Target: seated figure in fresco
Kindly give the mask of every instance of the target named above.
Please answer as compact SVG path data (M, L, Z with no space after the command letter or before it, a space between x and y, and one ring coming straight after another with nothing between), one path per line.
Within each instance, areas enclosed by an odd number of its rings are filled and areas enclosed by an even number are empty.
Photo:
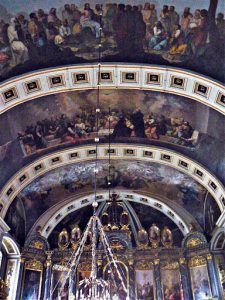
M185 53L187 46L185 43L184 34L181 29L181 27L179 24L175 24L177 25L174 25L172 36L170 40L170 47L171 47L169 51L170 55L182 54L186 54Z
M84 7L84 10L82 14L80 19L80 23L82 27L83 28L87 27L90 28L93 33L94 35L95 33L95 37L98 38L100 37L100 27L101 27L99 23L95 21L94 20L94 13L92 9L90 9L90 7L88 3L86 3Z
M161 22L159 21L158 21L153 28L153 35L149 38L148 42L148 46L150 49L157 50L161 50L166 48L168 44L169 37L167 32L165 31L163 26Z
M121 115L117 124L115 125L114 130L112 136L113 138L122 137L129 137L131 136L132 128L131 130L128 126L127 128L126 119L125 120L124 116Z
M137 108L131 115L130 118L132 125L133 123L134 128L134 132L136 137L145 138L146 138L145 130L144 119L144 115L140 109L141 108Z
M153 139L159 139L158 130L158 125L156 119L153 115L152 113L148 118L145 123L145 132L148 138Z

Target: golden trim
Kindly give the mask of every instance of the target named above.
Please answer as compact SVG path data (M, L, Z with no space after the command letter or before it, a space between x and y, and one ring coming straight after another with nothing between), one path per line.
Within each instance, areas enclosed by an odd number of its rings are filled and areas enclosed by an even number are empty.
M201 266L207 265L207 262L205 257L201 256L195 256L191 258L188 263L189 268L200 266Z
M182 265L186 264L186 258L180 258L179 261L180 264Z
M25 269L36 270L42 271L43 269L43 264L39 261L34 258L35 259L30 260L26 260L25 265Z

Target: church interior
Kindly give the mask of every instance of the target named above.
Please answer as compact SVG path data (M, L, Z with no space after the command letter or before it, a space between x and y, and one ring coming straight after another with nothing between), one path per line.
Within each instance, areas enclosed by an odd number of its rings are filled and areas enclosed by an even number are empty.
M225 102L225 37L224 0L195 0L105 1L30 0L0 0L0 300L225 300Z

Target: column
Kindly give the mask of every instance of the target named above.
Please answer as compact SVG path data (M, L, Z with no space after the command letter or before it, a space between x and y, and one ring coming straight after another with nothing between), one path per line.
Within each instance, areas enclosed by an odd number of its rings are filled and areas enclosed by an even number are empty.
M73 268L70 274L69 281L69 300L71 299L73 300L75 299L76 291L76 270Z
M130 300L134 300L135 298L135 276L134 261L131 255L130 254L128 258L129 268L128 270L129 274L129 298Z
M179 260L180 270L181 278L181 282L183 290L184 296L184 300L189 300L193 299L191 288L191 282L190 280L188 267L185 258L180 258Z
M53 253L53 251L46 251L47 257L46 263L45 266L46 267L45 272L45 276L44 293L44 300L50 299L51 280L52 266L52 262L51 258Z
M159 300L163 300L163 297L161 284L160 267L160 259L155 259L154 262L154 273L156 288L156 299Z
M18 282L17 286L16 297L15 299L18 300L20 299L22 284L24 269L25 262L25 258L20 258L20 264L18 278Z
M212 293L212 297L216 299L222 299L222 295L220 290L219 288L220 284L219 279L216 273L214 262L211 254L208 254L207 257L207 263L209 276Z

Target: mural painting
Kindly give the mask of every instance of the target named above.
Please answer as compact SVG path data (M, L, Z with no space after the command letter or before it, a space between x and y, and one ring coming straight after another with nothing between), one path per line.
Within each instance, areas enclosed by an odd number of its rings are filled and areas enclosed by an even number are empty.
M211 296L211 292L209 280L207 266L205 265L200 266L191 268L190 267L191 283L192 287L193 295L194 300L200 300L209 299Z
M168 166L162 165L155 163L137 161L130 164L129 160L120 160L116 161L112 161L112 177L110 180L113 188L120 189L129 189L142 192L147 192L159 197L164 197L182 206L188 211L193 214L201 226L203 226L203 222L204 201L206 193L206 189L187 175L176 170ZM94 183L94 176L90 176L93 172L95 162L89 162L70 165L56 169L38 178L21 191L19 196L23 203L25 209L26 219L26 235L40 215L50 207L72 195L77 195L83 192L93 191ZM98 165L98 170L97 185L99 190L108 188L108 160L101 160ZM143 215L143 221L147 221L147 217L142 210L139 209Z
M136 294L137 300L145 300L143 299L154 300L155 298L155 287L154 278L153 269L151 270L135 270L136 291Z
M224 18L222 1L214 2L207 0L198 0L198 6L192 1L192 7L186 7L176 0L172 5L165 5L164 1L153 1L149 3L125 1L121 3L107 2L102 5L95 1L88 3L83 3L79 1L75 4L58 3L52 2L52 8L47 4L40 1L35 1L34 6L26 6L20 1L13 7L5 1L0 1L1 6L0 23L0 72L2 80L9 77L29 71L46 67L69 64L73 64L98 60L98 50L99 38L101 32L102 56L104 61L117 61L146 63L177 66L201 72L223 81L223 69L219 66L223 65L223 51L225 33L224 28Z
M101 90L100 100L101 112L99 116L99 134L101 142L108 142L109 127L110 126L111 142L134 143L141 143L160 146L175 150L196 160L203 164L221 180L225 182L224 166L225 166L223 141L224 133L224 127L223 116L218 112L195 101L178 96L156 92L144 91L116 90ZM5 170L0 175L0 186L4 184L17 170L34 159L42 155L65 148L93 142L96 132L94 106L95 108L96 90L64 93L48 96L19 105L0 116L0 128L5 128L0 137L0 168ZM109 104L112 109L109 118ZM222 124L218 128L217 124Z
M183 297L183 292L181 284L181 280L180 275L179 268L177 269L173 269L163 268L161 271L161 280L163 288L163 299L166 300L174 299L175 300L182 300L184 296Z
M122 281L118 274L118 272L112 263L106 265L103 272L104 272L104 279L108 281L110 286L110 298L115 299L113 298L117 297L121 300L125 300L129 297L128 293L129 289L129 278L128 269L126 265L123 262L117 261L117 263L119 270L121 277L122 275ZM126 292L125 288L126 289L128 290Z
M220 216L220 210L217 204L214 200L212 196L208 193L205 200L204 209L204 229L206 234L210 236L212 235L213 230L215 227L216 223Z
M30 299L35 300L39 300L40 298L41 282L42 272L40 271L28 269L25 269L24 282L23 288L23 292L21 298L22 300L26 300Z
M61 270L59 265L59 269L57 269L57 265L55 265L54 268L52 278L52 290L51 292L52 296L52 300L56 300L60 298L60 299L67 300L69 296L69 279L67 279L67 280L64 287L62 293L61 291L64 279L66 276L68 272L67 270Z
M18 242L23 244L25 240L25 234L26 218L24 206L24 204L20 197L17 197L13 202L8 211L7 210L7 215L5 219L5 220L10 228L11 228L10 233L15 239Z

